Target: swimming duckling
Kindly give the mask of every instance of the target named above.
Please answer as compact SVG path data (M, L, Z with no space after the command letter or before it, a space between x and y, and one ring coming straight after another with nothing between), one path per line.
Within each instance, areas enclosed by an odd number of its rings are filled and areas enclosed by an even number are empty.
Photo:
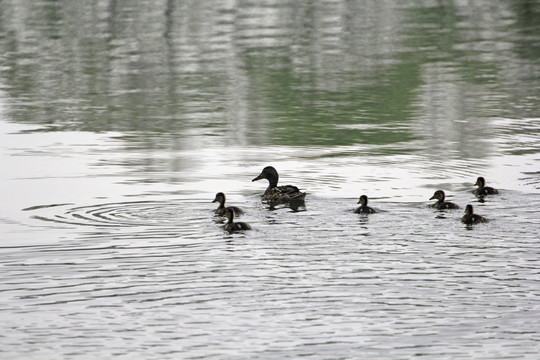
M378 212L374 209L368 206L367 207L368 201L368 199L366 195L361 195L359 199L358 204L361 204L361 206L356 209L355 212L356 213L364 213L366 214L374 213Z
M216 208L216 213L222 217L225 213L225 202L226 198L224 193L220 192L218 192L215 197L215 198L212 202L212 203L217 202L219 202L219 205L217 209ZM234 206L229 206L234 210L235 214L239 215L244 213L244 211L239 208Z
M228 206L225 210L224 215L225 215L227 219L227 223L225 224L224 229L230 232L233 232L239 230L250 230L252 227L248 224L244 222L234 222L235 212L233 208L229 207Z
M475 185L479 187L472 192L477 196L481 196L499 194L498 190L488 186L485 186L485 181L484 177L478 177L476 182Z
M306 197L306 192L302 193L296 186L289 185L281 186L277 186L279 177L277 172L275 168L271 166L267 166L262 170L261 174L256 177L251 181L256 181L262 179L268 179L269 185L263 195L263 199L267 200L276 201L302 200Z
M462 222L469 225L482 222L487 222L488 220L484 218L485 217L473 213L473 206L469 204L468 204L465 209L465 214L461 219Z
M447 209L457 209L460 207L456 204L451 202L446 202L445 199L445 195L444 191L440 190L436 190L434 194L430 199L430 200L435 199L439 200L438 201L430 206L440 210Z

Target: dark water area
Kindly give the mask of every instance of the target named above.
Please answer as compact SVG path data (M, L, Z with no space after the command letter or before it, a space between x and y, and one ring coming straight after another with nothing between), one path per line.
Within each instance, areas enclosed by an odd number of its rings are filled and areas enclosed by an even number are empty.
M537 359L540 348L540 14L540 1L301 1L21 1L0 1L0 357L7 359L89 358L232 359L406 359L419 357L449 359ZM261 199L267 181L251 182L267 164L278 168L281 185L293 184L308 193L303 204L272 206ZM252 230L228 234L212 200L218 191L227 194L227 202L246 211L238 220L250 223ZM461 209L440 211L429 207L433 193L440 188ZM501 193L480 199L472 193L478 175ZM467 203L490 222L467 226L460 221ZM354 214L361 194L366 194L376 214Z

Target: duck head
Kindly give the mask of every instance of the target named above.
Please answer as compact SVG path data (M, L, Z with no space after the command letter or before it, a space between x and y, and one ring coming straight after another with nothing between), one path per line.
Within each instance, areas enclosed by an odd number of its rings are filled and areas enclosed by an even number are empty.
M368 200L367 196L365 195L361 195L359 199L358 204L361 204L361 206L367 206Z
M471 204L467 204L465 209L464 214L468 216L468 215L472 215L473 213L473 206Z
M215 197L215 198L212 202L212 203L217 202L219 202L221 206L222 205L225 203L225 194L221 192L218 192Z
M269 182L269 187L272 188L277 186L278 181L279 177L277 172L275 168L271 166L266 166L259 175L252 180L252 182L262 179L267 179Z
M436 190L434 194L429 200L436 199L440 201L444 201L445 197L445 195L444 191L440 190Z
M482 177L478 177L476 182L475 185L480 187L484 187L485 185L485 179Z
M232 223L234 219L235 215L234 209L227 207L224 214L227 219L227 223Z

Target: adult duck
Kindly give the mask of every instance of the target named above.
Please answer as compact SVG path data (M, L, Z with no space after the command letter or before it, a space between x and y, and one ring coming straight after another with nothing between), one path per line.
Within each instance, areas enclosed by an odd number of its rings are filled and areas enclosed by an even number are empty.
M367 205L368 203L368 199L366 195L361 195L359 199L358 204L361 204L361 206L356 209L355 212L356 213L360 213L367 214L376 213L377 211Z
M251 230L251 226L248 224L244 222L234 222L235 213L234 209L230 207L226 207L224 213L227 219L227 223L224 225L224 229L229 232L232 232L240 230Z
M220 192L218 192L215 197L215 198L212 202L212 203L217 202L219 202L219 205L215 212L216 212L216 214L221 216L225 215L225 208L226 210L225 204L226 198L224 193ZM228 207L233 209L236 215L239 215L244 213L244 211L240 208L233 206Z
M305 198L306 194L305 192L301 192L298 187L292 185L278 186L279 176L275 168L271 166L266 166L262 171L257 177L252 180L253 182L262 179L268 180L269 184L263 195L263 199L273 201L279 201L302 200Z
M476 182L475 185L479 187L472 192L477 196L481 196L499 194L498 190L491 187L485 185L486 183L484 177L478 177Z
M483 217L480 215L474 214L473 206L471 204L467 204L465 210L464 215L461 219L462 222L468 225L471 225L477 223L481 223L489 221Z
M430 205L432 207L440 210L449 209L457 209L460 207L456 204L451 202L445 201L445 195L444 191L440 190L436 190L434 194L429 200L436 199L438 200L434 204Z

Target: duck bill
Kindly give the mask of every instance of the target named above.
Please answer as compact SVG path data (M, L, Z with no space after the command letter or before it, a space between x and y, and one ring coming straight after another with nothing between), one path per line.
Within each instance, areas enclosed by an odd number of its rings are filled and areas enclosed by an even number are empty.
M432 196L429 200L438 199L434 196L436 195Z
M253 179L252 178L252 182L265 178L264 177L262 173Z

